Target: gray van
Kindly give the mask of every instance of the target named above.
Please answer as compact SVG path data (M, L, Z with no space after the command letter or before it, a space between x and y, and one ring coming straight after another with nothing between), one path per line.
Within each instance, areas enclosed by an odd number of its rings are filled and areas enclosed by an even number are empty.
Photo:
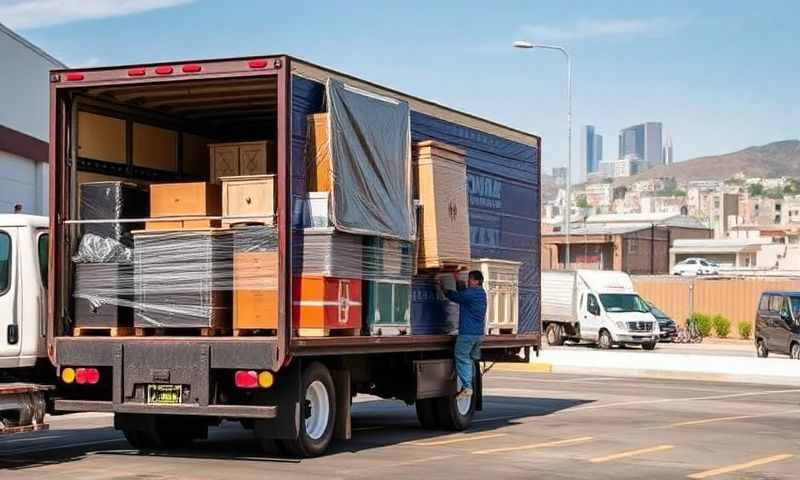
M800 292L790 292L768 291L763 293L760 299L756 315L755 338L757 357L767 357L770 352L789 355L795 359L800 359Z

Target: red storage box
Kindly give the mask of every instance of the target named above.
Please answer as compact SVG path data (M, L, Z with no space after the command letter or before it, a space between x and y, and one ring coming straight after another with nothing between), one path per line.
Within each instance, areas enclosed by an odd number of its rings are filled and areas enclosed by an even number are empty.
M362 283L360 279L314 276L299 276L294 278L293 285L293 318L294 328L300 336L359 335L361 330L362 312Z

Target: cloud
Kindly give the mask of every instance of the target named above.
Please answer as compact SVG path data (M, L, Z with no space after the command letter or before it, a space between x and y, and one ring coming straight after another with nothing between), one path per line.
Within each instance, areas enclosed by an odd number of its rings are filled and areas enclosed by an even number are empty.
M98 19L122 16L187 4L195 0L6 0L0 2L0 21L10 27L16 29L24 30L93 19Z
M531 25L522 27L522 32L532 40L579 40L593 38L631 36L657 34L683 27L686 21L667 18L646 18L644 19L581 19L570 25L563 26Z

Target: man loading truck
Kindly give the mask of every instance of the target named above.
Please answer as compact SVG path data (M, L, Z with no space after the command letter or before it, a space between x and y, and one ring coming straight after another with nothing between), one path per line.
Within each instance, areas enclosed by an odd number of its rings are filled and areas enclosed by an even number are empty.
M458 377L461 383L461 388L458 394L458 398L470 398L473 393L472 386L474 374L473 369L473 362L480 359L480 347L485 330L485 322L487 307L486 293L483 287L483 274L477 270L469 271L466 288L460 288L456 273L456 280L457 290L447 290L441 282L439 284L448 300L459 304L459 322L458 335L455 346L455 364Z

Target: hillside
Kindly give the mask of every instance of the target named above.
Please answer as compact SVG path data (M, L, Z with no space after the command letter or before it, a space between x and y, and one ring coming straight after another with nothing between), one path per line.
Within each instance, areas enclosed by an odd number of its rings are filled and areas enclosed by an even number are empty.
M674 177L679 182L704 179L723 180L731 177L741 172L748 176L755 177L774 177L789 176L800 177L800 140L785 140L747 148L736 152L713 156L701 157L650 169L638 175L622 179L618 179L616 183L625 184L633 183L638 180L662 177Z

